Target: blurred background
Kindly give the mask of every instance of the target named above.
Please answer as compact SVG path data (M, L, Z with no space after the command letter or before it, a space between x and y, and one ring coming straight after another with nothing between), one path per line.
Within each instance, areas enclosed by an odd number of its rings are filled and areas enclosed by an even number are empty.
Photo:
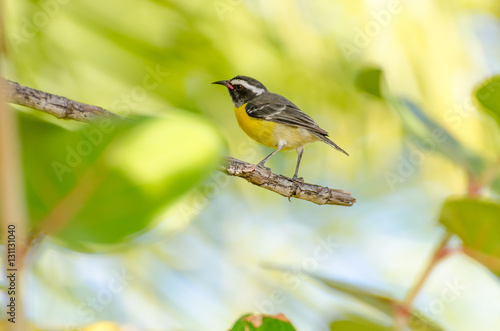
M499 84L483 84L500 71L500 4L494 0L341 0L337 1L231 0L188 1L146 0L5 0L2 8L5 48L1 62L2 76L21 84L98 106L138 121L107 129L59 119L15 105L23 171L24 204L33 241L26 257L23 284L24 319L38 330L74 330L93 327L97 330L227 330L244 313L286 314L298 330L383 330L397 324L402 311L395 308L416 287L412 323L395 329L474 331L500 330L499 235L498 219L500 136L495 116L500 99L493 99ZM249 139L238 127L227 90L209 83L242 74L262 81L270 91L285 95L330 132L331 138L351 155L347 157L324 144L306 145L300 174L308 182L349 191L358 201L353 207L323 206L280 196L214 170L220 155L229 155L255 164L271 151ZM449 197L479 198L489 200L490 208L470 207L467 227L448 224L466 211L443 217L442 205ZM296 153L280 153L266 164L277 174L293 175ZM484 265L461 251L476 239L488 243L492 262ZM434 266L422 287L417 285L444 236L452 254ZM478 87L485 86L487 98L477 97ZM1 297L3 306L8 300L4 290Z

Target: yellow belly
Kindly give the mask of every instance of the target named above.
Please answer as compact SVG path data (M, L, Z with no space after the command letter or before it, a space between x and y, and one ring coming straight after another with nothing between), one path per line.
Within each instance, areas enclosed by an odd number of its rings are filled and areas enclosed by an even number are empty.
M248 116L245 109L246 105L245 104L237 108L235 106L235 112L236 118L240 127L249 137L266 146L273 148L277 148L280 140L285 141L286 147L282 149L283 151L295 149L308 143L320 140L305 129L286 125L259 119Z

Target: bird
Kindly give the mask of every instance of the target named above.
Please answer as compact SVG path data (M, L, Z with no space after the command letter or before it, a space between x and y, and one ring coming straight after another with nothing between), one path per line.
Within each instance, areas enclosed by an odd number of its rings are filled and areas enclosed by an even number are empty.
M305 145L313 142L320 141L349 156L349 154L327 137L330 135L323 129L308 115L288 99L278 94L270 92L261 82L248 76L238 75L231 79L218 81L211 83L225 86L229 92L233 102L235 115L240 128L251 138L259 143L275 150L256 165L268 171L271 170L264 164L279 151L296 150L298 157L293 180L303 181L303 178L297 177Z

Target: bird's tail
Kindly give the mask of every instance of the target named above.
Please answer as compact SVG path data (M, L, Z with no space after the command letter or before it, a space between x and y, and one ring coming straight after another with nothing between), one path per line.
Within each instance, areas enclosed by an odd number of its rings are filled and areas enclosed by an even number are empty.
M348 156L350 155L344 150L324 135L320 134L321 133L311 132L322 141L339 151L342 152Z

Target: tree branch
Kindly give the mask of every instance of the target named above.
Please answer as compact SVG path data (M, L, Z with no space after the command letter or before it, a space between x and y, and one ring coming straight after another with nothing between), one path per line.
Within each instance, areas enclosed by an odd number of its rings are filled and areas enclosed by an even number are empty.
M321 205L327 204L331 205L352 206L357 200L352 197L350 193L344 191L301 182L281 175L278 175L249 163L231 157L227 157L219 166L219 170L230 176L240 177L257 186L261 187L289 198L295 198L309 201Z
M83 122L91 123L105 118L114 119L125 119L100 107L95 106L82 103L63 97L20 85L20 84L2 78L5 86L8 102L32 108L52 115L61 119L70 119Z
M251 183L289 198L295 198L309 201L321 205L327 204L332 205L351 206L357 201L348 192L321 186L295 181L290 178L272 173L248 163L232 158L228 158L219 166L219 170L230 176L242 177ZM23 86L14 82L0 78L0 82L4 82L8 102L25 106L45 112L61 119L70 119L83 122L92 123L105 118L126 120L126 119L102 108L74 101L70 99Z

